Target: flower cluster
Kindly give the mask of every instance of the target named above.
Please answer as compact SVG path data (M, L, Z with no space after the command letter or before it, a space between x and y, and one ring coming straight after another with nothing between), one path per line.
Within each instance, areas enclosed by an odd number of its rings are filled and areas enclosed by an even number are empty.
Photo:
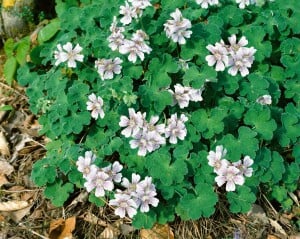
M144 180L141 181L141 176L137 174L133 173L132 176L131 182L126 178L124 177L121 184L126 189L122 191L118 189L114 196L115 199L110 200L108 204L116 207L115 214L120 216L121 218L125 217L126 212L131 219L136 213L139 208L142 213L150 211L150 204L154 207L158 207L159 200L155 197L157 194L155 186L152 182L152 178L147 176Z
M248 68L250 68L254 60L254 55L257 50L253 47L246 47L248 41L244 35L237 43L236 35L233 34L228 38L230 45L226 45L223 40L217 42L214 46L210 44L206 47L212 54L206 56L206 60L209 66L215 66L216 71L224 71L225 67L229 67L228 72L230 75L235 76L239 71L242 77L244 77L249 74Z
M175 84L174 86L174 90L173 92L170 88L168 91L172 94L173 98L173 105L178 104L181 109L188 107L190 101L197 102L203 101L202 94L204 88L199 89L195 89L191 87L187 86L183 86L179 84Z
M121 218L125 217L126 212L131 219L136 214L138 209L142 212L148 212L151 205L157 208L159 201L155 196L157 195L155 186L152 182L152 177L146 177L141 182L141 176L137 174L132 174L132 179L131 183L127 178L123 177L121 171L123 167L119 162L115 161L114 163L102 168L100 168L94 164L96 157L91 151L86 151L84 157L80 155L76 163L78 171L82 173L85 180L84 186L89 193L95 190L95 197L101 197L105 196L106 191L112 191L115 187L115 183L121 183L125 190L116 189L114 196L116 198L109 201L109 205L115 206L115 214L120 216Z
M73 48L72 43L68 42L62 46L59 43L57 46L57 50L54 51L54 55L55 61L56 59L55 66L67 61L67 63L68 67L72 68L76 68L76 61L83 62L83 60L84 56L82 54L78 54L82 51L82 47L78 44Z
M152 116L148 122L146 119L146 113L136 112L133 108L129 108L129 117L125 116L121 116L119 124L120 127L127 127L121 131L121 134L128 138L130 137L134 138L129 142L132 149L138 148L138 156L145 156L148 152L152 152L159 148L162 145L166 144L166 140L168 137L171 144L177 144L177 139L183 140L187 134L187 131L184 123L188 120L186 116L183 113L178 120L177 114L173 114L167 122L167 126L164 124L156 124L159 120L159 116Z
M113 79L114 74L120 74L121 72L122 67L121 64L123 61L118 57L117 57L113 59L97 59L95 62L95 67L100 76L102 80L109 79Z
M86 103L87 107L87 110L91 111L91 117L97 120L99 115L101 117L99 118L104 118L105 114L103 110L103 99L99 96L97 97L93 92L92 94L88 96L89 101Z
M125 6L120 6L120 9L119 13L124 16L120 19L120 21L123 25L127 25L131 23L133 18L137 19L137 18L141 17L143 13L143 9L144 9L149 6L151 6L151 4L149 0L129 0L129 2L132 4L130 5L127 0L126 2L125 0Z
M109 46L113 51L118 50L120 54L128 54L128 60L134 63L137 61L138 56L142 62L144 59L144 53L150 54L152 48L147 45L148 36L143 30L138 30L134 33L132 35L131 39L126 39L123 33L126 29L123 27L118 27L117 20L114 16L110 29L111 34L108 38ZM131 0L132 7L126 0L125 5L120 7L120 14L124 15L120 20L123 25L131 24L132 18L141 17L143 11L146 7L151 6L150 2L147 0Z
M219 4L219 1L217 0L196 0L196 3L199 5L201 5L201 8L207 9L209 5L215 5Z
M164 24L164 29L168 38L171 38L175 43L178 42L179 44L183 44L187 43L185 38L190 38L190 37L193 31L187 30L191 28L191 21L183 17L179 9L176 8L175 12L174 12L169 15L174 19L170 20L166 20L168 21Z
M214 171L217 175L215 181L219 187L226 183L226 191L235 191L236 187L235 185L243 185L245 181L245 177L251 177L254 170L250 167L253 163L253 160L249 156L245 156L243 159L233 163L231 163L225 158L227 151L222 145L216 147L216 151L210 151L207 157L209 165L214 168Z
M209 6L209 5L211 6L219 4L219 1L217 0L196 0L196 3L199 5L201 5L201 8L207 9ZM243 9L247 6L250 5L250 0L236 0L236 3L239 4L239 8L242 9Z

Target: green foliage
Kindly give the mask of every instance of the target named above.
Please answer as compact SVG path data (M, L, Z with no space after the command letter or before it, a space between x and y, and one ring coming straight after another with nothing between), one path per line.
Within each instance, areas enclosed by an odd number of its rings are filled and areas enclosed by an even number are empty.
M4 50L7 57L6 62L5 60L3 72L7 83L8 83L10 86L15 78L15 75L19 66L25 64L30 48L30 37L26 37L16 42L12 39L10 38L5 42L4 46Z
M113 15L120 19L119 8L125 2L121 0L56 0L57 18L41 29L38 36L38 45L30 51L29 38L25 38L18 42L8 39L3 47L7 56L4 71L7 81L11 84L16 72L19 84L26 87L31 111L38 116L42 128L40 132L49 138L46 157L34 163L31 177L36 185L45 187L45 195L57 206L62 206L72 192L77 193L84 185L85 180L77 169L76 162L87 151L92 151L97 157L95 164L105 166L114 161L120 161L124 166L122 173L127 176L134 172L144 177L150 176L157 190L160 205L146 213L137 212L132 221L135 228L151 228L156 222L163 223L174 220L176 215L185 220L195 220L201 217L210 217L215 211L215 206L219 201L218 196L226 198L233 213L247 212L262 190L270 200L276 200L286 211L294 205L288 194L297 190L300 172L300 113L299 62L300 43L298 36L300 30L296 20L299 16L299 0L288 1L278 0L274 2L258 1L256 6L251 5L242 10L232 1L221 1L220 5L203 9L193 1L156 0L155 8L151 6L145 9L141 18L135 19L129 26L125 26L124 37L128 40L136 30L143 29L149 36L150 55L145 52L143 61L130 62L126 56L107 47ZM147 121L153 116L159 116L158 124L167 124L171 114L184 115L189 119L185 123L187 136L176 144L167 143L144 157L137 155L137 150L130 147L130 138L125 138L119 124L121 116L128 116L128 107L146 113ZM243 35L257 51L249 74L243 77L238 73L235 77L207 65L206 56L210 54L206 46L223 40L228 45L228 37L235 33L239 40ZM233 163L248 155L254 160L252 177L246 178L244 185L236 185L235 192L225 192L215 186L216 175L207 160L208 152L221 144L227 149L226 159ZM184 17L192 21L192 34L183 45L175 43L164 33L164 24L176 8L180 9ZM63 45L68 42L81 45L84 57L83 62L77 62L76 68L68 68L65 62L55 66L54 52L59 44ZM175 104L171 92L176 84L203 90L202 101L192 102L185 108ZM95 61L100 58L109 59L119 57L123 61L121 74L115 74L113 79L102 81L95 67ZM88 96L93 93L102 97L105 117L94 119L87 107ZM100 207L105 204L106 197L98 198L90 193L89 201ZM260 104L257 99L268 94L273 99L271 104ZM29 51L31 62L25 62ZM114 189L122 189L119 183ZM113 198L113 192L106 196Z

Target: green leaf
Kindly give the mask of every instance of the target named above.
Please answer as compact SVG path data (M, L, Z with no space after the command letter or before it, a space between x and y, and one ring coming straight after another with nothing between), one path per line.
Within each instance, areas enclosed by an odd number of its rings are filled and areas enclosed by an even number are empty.
M175 183L178 183L182 181L187 172L187 168L186 163L182 160L177 159L171 162L171 158L167 151L163 149L156 151L149 156L147 160L145 165L148 170L150 175L155 179L159 179L164 186L169 186Z
M0 111L10 111L14 109L11 105L2 105L4 106L0 106Z
M267 140L271 140L273 137L273 132L276 130L277 126L275 120L271 118L271 112L269 108L258 107L254 107L249 109L245 115L244 121L246 125L248 125L253 126L255 131L264 139Z
M11 85L14 79L15 74L17 69L17 61L15 57L9 57L6 61L4 65L3 74L4 72L5 79L8 84Z
M237 138L230 134L225 135L219 142L221 146L222 145L226 148L228 152L227 155L228 159L229 159L234 162L240 160L242 156L243 155L247 155L251 157L251 158L255 158L256 154L256 152L259 148L258 141L256 138L257 133L249 128L244 126L241 126L238 130L238 138Z
M256 197L249 187L243 186L238 186L236 192L228 192L227 194L227 198L230 204L230 211L234 213L245 213L249 211L250 211L252 204L256 201Z
M285 171L284 161L282 157L279 153L275 151L271 151L267 148L262 148L258 153L255 162L257 162L259 169L256 174L260 179L261 182L269 183L273 185L274 185L279 182L282 178Z
M54 18L56 19L51 20L51 22L41 29L38 34L38 40L39 44L41 44L45 42L50 40L60 29L60 20L58 18Z
M177 206L175 209L176 213L184 220L196 220L203 216L204 217L208 217L212 215L214 213L215 209L214 207L217 202L218 201L217 196L213 189L212 185L207 184L203 183L199 183L201 184L197 184L195 190L195 194L190 193L182 197Z
M56 167L52 165L54 163L48 158L44 158L34 163L31 175L31 178L36 185L39 186L43 186L49 183L53 183L55 180L57 176Z
M155 212L150 210L149 212L145 213L138 212L133 218L132 223L133 227L136 229L141 229L143 228L148 229L152 228L155 223L157 220L157 216Z
M58 207L63 206L64 202L69 198L69 194L73 192L74 190L73 184L69 183L67 183L63 184L62 180L57 180L53 183L48 185L47 186L44 192L45 196L50 199L53 204L53 205Z
M99 197L101 198L97 197L96 197L94 193L90 193L89 196L89 201L94 204L98 207L103 207L106 203L105 198Z
M16 58L17 62L21 65L25 64L28 53L29 55L30 47L30 39L31 38L27 37L25 38L24 38L17 43L16 54Z
M4 46L4 51L7 57L9 58L14 56L14 50L16 45L14 40L11 38L9 38L5 41Z
M300 136L300 124L299 119L296 115L288 113L283 113L281 117L281 119L283 126L284 130L283 135L282 137L286 136L287 138L287 142L283 141L283 138L281 138L281 145L284 146L288 146L286 145L290 143L289 142L295 143L298 139Z
M213 137L215 137L216 134L221 133L224 129L224 125L223 120L225 117L227 112L224 109L220 108L213 108L210 112L206 112L206 110L202 109L193 112L191 116L191 121L195 128L200 132L201 132L203 137L207 139L209 139Z

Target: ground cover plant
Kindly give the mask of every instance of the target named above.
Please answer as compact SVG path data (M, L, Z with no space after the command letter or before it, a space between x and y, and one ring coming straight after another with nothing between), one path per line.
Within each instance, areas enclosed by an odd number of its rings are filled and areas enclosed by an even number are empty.
M97 206L110 205L118 216L131 218L134 228L150 228L157 222L162 224L174 220L176 215L185 220L211 216L220 198L226 197L231 213L248 212L262 190L271 201L277 201L283 210L290 210L294 203L290 195L297 189L299 182L300 146L299 73L299 38L300 30L297 20L300 14L298 1L272 1L158 1L95 1L69 1L57 1L56 7L57 17L39 33L39 44L30 52L31 62L25 63L18 69L17 79L21 85L26 86L31 110L37 115L42 126L41 134L45 134L49 139L46 157L36 162L33 167L32 178L36 185L45 187L45 195L56 206L62 206L77 189L89 191L89 200Z

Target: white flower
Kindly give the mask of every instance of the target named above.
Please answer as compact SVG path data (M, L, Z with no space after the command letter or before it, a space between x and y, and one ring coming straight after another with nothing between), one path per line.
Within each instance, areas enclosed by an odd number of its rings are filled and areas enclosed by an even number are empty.
M61 44L58 44L57 47L58 50L55 50L54 53L54 58L56 59L55 66L59 65L59 64L64 62L67 61L68 57L66 52L63 51Z
M262 105L271 105L272 103L272 97L269 95L262 95L264 96L260 96L256 101L258 103Z
M148 153L146 152L151 152L156 148L154 144L153 143L153 135L145 130L141 131L138 134L134 135L134 139L129 142L132 149L138 148L138 155L140 156L144 156Z
M66 52L66 55L62 55L66 57L66 60L63 60L68 62L68 67L72 68L76 68L76 61L83 62L83 60L84 56L82 54L78 54L82 51L82 47L78 44L73 48L72 44L69 42L64 45L63 44L63 48Z
M136 194L136 190L137 186L140 181L141 178L140 175L133 173L131 177L131 182L129 182L129 180L127 178L123 177L121 185L126 188L126 192L130 194L131 196L135 196Z
M129 0L127 1L131 2L132 6L133 6L140 9L144 9L149 6L151 6L151 4L149 0Z
M236 187L235 185L243 185L245 180L243 176L240 174L240 170L234 166L227 166L229 167L220 168L220 170L218 170L218 175L215 179L215 181L219 187L226 183L226 191L235 191Z
M229 166L229 162L225 159L224 158L227 152L227 150L221 145L216 147L216 151L210 151L207 157L209 165L214 168L214 172L217 173L220 169L225 167L225 168Z
M152 205L153 207L157 207L159 202L159 201L155 196L158 194L154 191L149 191L151 192L143 193L139 192L137 193L138 195L140 211L143 212L148 212L150 210L149 205Z
M129 118L125 116L121 116L120 119L119 126L123 127L127 127L123 130L122 130L121 134L128 138L129 137L138 133L143 126L145 117L145 112L142 116L141 112L134 112L136 111L132 108L130 108L128 109L129 113Z
M117 33L112 33L108 38L109 44L109 48L110 46L111 50L115 51L115 50L119 49L120 46L123 45L125 36L120 32Z
M241 47L245 47L248 43L248 41L245 36L242 36L240 40L237 43L236 40L237 42L236 36L237 35L233 34L228 38L230 44L229 51L232 55L233 54L238 51Z
M189 106L189 101L191 101L198 102L203 100L202 95L203 88L199 89L195 89L191 87L185 86L183 86L179 84L175 84L174 86L175 92L169 89L168 91L173 95L173 98L174 104L178 103L178 104L181 109Z
M134 63L135 63L137 59L137 55L143 62L144 58L144 53L140 47L140 46L135 43L134 41L125 39L123 42L124 43L120 46L119 47L119 52L122 54L128 54L129 52L128 59L128 60Z
M215 46L214 46L210 44L206 47L212 54L213 55L207 55L205 58L208 63L209 66L212 66L216 64L216 71L224 71L226 66L228 65L228 59L229 61L227 54L228 54L227 50L222 44L218 43L216 43Z
M233 163L233 167L234 166L240 170L240 173L242 176L251 177L253 172L253 168L249 167L254 163L253 159L250 158L250 156L245 156L242 162L240 159L238 162Z
M95 68L97 68L97 70L102 80L109 79L113 79L114 74L120 74L121 72L122 67L121 64L123 61L118 57L117 57L113 59L99 59L95 61Z
M244 48L239 48L239 50L230 58L229 63L230 69L229 67L228 73L234 76L238 73L238 70L240 72L242 77L244 77L249 74L249 72L248 68L250 68L254 60L254 55L256 51L257 50L252 47L250 48L242 47Z
M191 27L191 22L187 19L182 17L182 15L179 9L177 7L175 11L169 15L174 19L172 20L167 20L167 21L164 25L164 29L168 38L171 38L175 43L178 42L179 44L183 44L187 43L185 38L190 38L192 31L186 29L192 28Z
M80 156L78 158L77 163L76 161L77 168L79 172L83 173L83 177L86 178L93 170L97 170L97 167L95 165L91 164L95 161L96 157L92 152L93 151L86 151L84 157Z
M239 6L240 9L244 9L246 5L247 6L250 5L250 0L236 0L236 3L240 5Z
M105 190L110 191L112 191L114 187L114 185L112 181L110 180L109 175L102 171L98 171L96 172L90 175L90 176L84 184L84 187L85 185L87 191L90 192L94 189L95 189L95 196L98 197L103 197L105 194Z
M103 110L103 99L99 96L97 97L93 92L92 94L88 96L89 100L86 104L87 104L87 110L92 111L91 114L92 118L96 119L97 121L99 115L101 117L99 118L104 118L105 114Z
M217 5L219 3L218 0L196 0L196 3L200 5L201 3L201 8L207 9L209 5Z
M121 182L122 178L122 173L120 173L123 168L123 166L117 161L116 160L113 164L103 168L102 167L102 171L109 175L109 180L112 180L117 183Z
M116 208L114 213L122 218L124 218L126 214L126 212L131 219L137 212L137 206L133 199L130 196L130 195L121 192L119 193L115 193L114 197L116 198L109 201L109 205L117 207Z
M170 116L172 117L169 119L168 120L168 124L165 130L165 137L168 138L169 138L169 142L172 144L176 144L177 142L177 138L183 141L187 134L187 131L184 123L187 121L187 117L183 114L182 113L180 119L177 118L177 113Z
M125 1L125 6L120 6L120 10L119 13L124 16L120 19L120 22L124 24L125 25L127 25L131 23L132 19L133 18L137 18L137 16L135 8L129 5L127 1Z
M147 130L148 132L155 131L160 134L163 134L165 130L165 125L163 124L154 125L159 121L159 116L151 116L150 120L149 122L145 121L144 122L144 126Z

